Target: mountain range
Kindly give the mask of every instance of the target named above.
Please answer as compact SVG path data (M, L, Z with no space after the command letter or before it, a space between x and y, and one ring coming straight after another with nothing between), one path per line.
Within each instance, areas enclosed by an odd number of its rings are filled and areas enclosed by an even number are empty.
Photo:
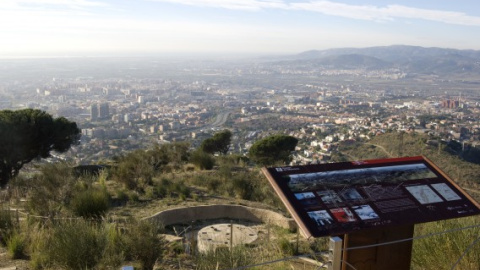
M389 46L360 48L342 48L323 50L313 50L304 52L282 59L281 64L304 64L331 69L356 69L361 68L374 70L378 69L393 68L397 68L405 72L411 73L441 75L452 74L461 74L480 75L480 51L476 50L463 50L440 48L429 48L416 46L398 45Z

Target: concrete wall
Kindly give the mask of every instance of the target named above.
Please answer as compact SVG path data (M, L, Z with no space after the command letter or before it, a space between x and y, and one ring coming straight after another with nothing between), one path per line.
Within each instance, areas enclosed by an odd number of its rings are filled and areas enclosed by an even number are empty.
M236 219L262 223L267 223L274 224L281 227L293 230L297 226L294 220L290 218L287 218L280 214L269 210L254 208L238 205L205 205L203 206L196 206L177 208L167 210L159 212L148 218L166 226L174 224L185 223L189 223L193 221L201 220L224 219Z

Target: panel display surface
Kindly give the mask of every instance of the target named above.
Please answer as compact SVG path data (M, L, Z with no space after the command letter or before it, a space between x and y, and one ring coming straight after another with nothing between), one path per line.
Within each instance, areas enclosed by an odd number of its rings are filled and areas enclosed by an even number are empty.
M359 230L420 223L480 214L480 205L462 190L438 168L426 158L422 157L403 158L298 166L264 168L263 171L276 191L306 235L316 237L331 235L339 235Z

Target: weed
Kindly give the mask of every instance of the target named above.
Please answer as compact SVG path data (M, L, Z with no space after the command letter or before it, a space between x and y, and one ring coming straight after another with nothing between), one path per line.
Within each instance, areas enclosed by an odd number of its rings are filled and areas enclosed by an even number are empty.
M450 269L453 265L480 234L480 228L472 228L472 229L444 234L440 236L434 236L414 241L413 245L412 264L412 269ZM417 225L415 229L415 234L419 235L423 235L469 226L476 225L480 221L479 217L468 217L459 219L433 222L425 224ZM458 264L456 269L475 270L480 269L480 254L478 245L473 247Z
M0 243L4 245L6 245L8 239L14 228L14 223L12 217L11 211L9 210L0 210Z
M238 246L230 250L227 248L221 248L211 251L204 253L199 253L196 257L197 270L223 269L235 268L255 263L256 254L253 250L243 246Z
M74 196L71 202L71 207L74 213L78 216L86 218L98 218L104 216L107 212L110 206L110 198L108 194L105 190L86 190L79 193Z
M24 257L25 255L25 250L26 244L25 237L15 230L9 237L7 240L7 248L9 255L12 259L20 259Z
M158 236L159 229L157 225L147 221L138 221L140 222L135 222L128 227L125 237L125 242L127 247L128 253L134 260L138 260L141 264L141 270L152 270L156 262L161 260L166 247L164 239Z
M278 244L281 251L285 256L293 256L295 253L295 248L294 244L289 241L289 240L285 238L282 238L278 240Z

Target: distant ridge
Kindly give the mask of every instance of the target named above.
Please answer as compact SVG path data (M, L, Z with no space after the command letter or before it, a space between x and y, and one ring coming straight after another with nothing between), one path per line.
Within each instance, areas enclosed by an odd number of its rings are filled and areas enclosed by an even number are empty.
M304 61L321 65L326 68L360 68L379 69L391 67L396 67L411 73L436 74L441 75L452 73L471 73L480 74L480 51L476 50L463 50L433 47L429 48L417 46L399 45L394 45L390 46L384 46L361 48L341 48L322 50L312 50L303 52L289 57L289 61L293 62Z
M406 45L393 45L391 46L381 46L362 48L339 48L323 50L312 50L300 53L295 56L299 59L306 58L318 58L335 55L356 54L364 55L374 57L386 61L394 62L403 61L408 61L412 59L419 58L437 57L441 56L458 55L466 57L480 59L480 50L462 50L445 48L412 46Z
M361 68L361 67L369 69L379 69L388 68L393 66L393 64L375 57L365 55L357 54L342 54L338 55L333 55L325 56L321 58L314 59L310 60L313 62L317 62L317 64L332 68L348 69L355 68Z

